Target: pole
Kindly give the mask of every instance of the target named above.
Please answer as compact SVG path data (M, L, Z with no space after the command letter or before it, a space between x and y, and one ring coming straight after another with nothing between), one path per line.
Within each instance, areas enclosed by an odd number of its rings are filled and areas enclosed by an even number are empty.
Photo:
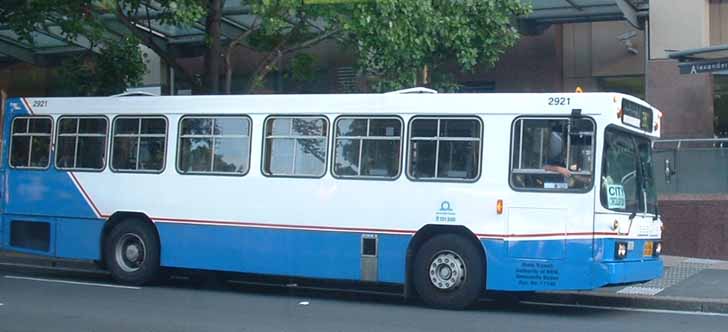
M175 95L175 71L173 67L171 66L169 66L169 78L170 84L169 82L170 90L170 95Z

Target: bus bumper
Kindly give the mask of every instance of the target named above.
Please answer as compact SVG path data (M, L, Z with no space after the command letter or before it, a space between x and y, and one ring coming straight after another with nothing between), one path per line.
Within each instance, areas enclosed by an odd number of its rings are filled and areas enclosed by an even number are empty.
M606 272L606 285L634 283L643 282L661 277L663 272L663 262L661 258L639 261L611 262L601 262L602 270Z

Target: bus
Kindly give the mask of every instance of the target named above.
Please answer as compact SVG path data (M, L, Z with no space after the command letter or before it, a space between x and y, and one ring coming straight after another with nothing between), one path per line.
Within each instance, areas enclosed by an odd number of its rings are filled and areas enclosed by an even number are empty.
M587 290L607 285L643 282L662 276L662 223L658 209L650 143L659 137L662 114L642 100L618 93L475 94L395 93L375 94L208 96L145 96L62 98L9 98L4 104L2 145L0 249L11 251L102 262L117 282L141 286L156 279L164 268L200 269L262 275L400 285L407 295L418 296L427 304L442 308L463 308L473 303L485 291Z

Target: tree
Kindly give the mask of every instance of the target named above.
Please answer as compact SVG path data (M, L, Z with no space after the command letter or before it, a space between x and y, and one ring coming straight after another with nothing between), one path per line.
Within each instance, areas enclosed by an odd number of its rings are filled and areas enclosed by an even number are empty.
M138 0L104 0L113 3L115 16L143 42L174 68L188 81L193 82L192 75L158 44L151 32L151 20L158 20L162 23L175 25L204 27L206 51L204 57L204 91L211 94L223 92L230 93L233 70L232 55L237 47L244 47L262 55L261 60L257 63L246 87L248 92L258 87L269 73L273 70L282 57L314 46L322 41L334 36L339 32L336 5L308 3L300 0L227 0L240 2L242 8L248 8L249 13L257 17L252 24L245 26L245 31L235 36L223 36L221 27L222 13L224 4L224 0L159 0L154 2L156 14L145 10L153 2ZM223 67L225 72L225 89L220 88L220 71ZM136 28L138 25L150 27L147 31Z
M73 96L106 96L121 93L128 87L140 84L145 70L142 53L139 47L139 42L130 36L115 43L110 43L97 53L89 52L89 57L73 57L64 61L59 70L60 81Z
M446 73L438 71L449 61L453 61L461 71L469 71L480 65L492 67L507 49L513 46L519 38L514 22L517 17L527 15L531 8L517 0L464 0L460 1L438 0L377 0L355 4L351 18L344 26L352 46L357 50L360 67L377 78L372 87L378 91L390 90L419 84L448 89L453 87L451 79Z
M231 92L232 65L231 56L236 47L241 46L263 55L261 60L255 65L255 69L250 78L246 88L249 92L261 85L266 76L272 71L284 56L310 48L325 40L335 37L340 33L340 14L341 6L326 4L309 3L298 0L283 0L271 1L260 0L256 1L242 1L250 6L252 14L257 17L249 27L247 31L232 39L225 47L226 93ZM298 57L297 62L305 61L302 57Z
M139 43L136 39L114 36L107 31L100 20L94 15L93 8L96 2L91 0L6 0L0 6L0 21L5 23L17 34L19 39L34 44L33 31L39 31L46 34L63 37L72 44L83 40L87 50L65 60L59 70L59 75L69 93L79 95L107 95L123 92L128 86L140 83L145 70Z
M513 22L515 18L527 14L530 9L518 0L381 0L359 1L239 0L242 6L257 18L237 36L223 36L221 26L224 0L5 0L0 7L0 18L23 36L29 37L31 30L42 28L48 23L57 24L68 37L82 35L98 45L107 31L102 18L111 13L142 43L154 51L185 80L195 85L194 76L153 33L152 22L180 26L192 26L205 31L204 91L212 94L220 92L220 69L225 68L225 92L230 93L233 70L232 54L237 47L244 47L262 55L249 80L247 91L255 89L286 55L293 55L334 36L356 50L360 67L377 78L372 88L380 91L418 84L446 88L453 83L442 66L452 59L460 70L472 70L478 65L493 66L506 49L514 45L519 37Z

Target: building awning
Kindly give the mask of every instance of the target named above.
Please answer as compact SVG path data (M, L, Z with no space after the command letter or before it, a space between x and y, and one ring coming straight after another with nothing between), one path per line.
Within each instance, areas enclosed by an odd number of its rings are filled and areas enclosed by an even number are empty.
M538 24L574 23L581 22L610 21L630 20L647 16L649 7L649 0L532 0L533 11L531 15L523 18L523 20Z
M538 34L553 24L584 22L626 20L638 26L643 18L647 16L649 0L520 0L532 4L533 11L531 15L519 18L522 31L528 34ZM73 40L65 39L59 27L48 20L43 26L43 30L38 30L32 33L32 41L23 40L6 25L0 24L0 61L21 61L41 65L45 65L57 62L59 58L90 49L92 45L89 41L82 37ZM177 57L185 57L201 55L205 47L205 35L203 22L183 27L163 24L159 19L163 11L155 1L142 0L143 9L137 12L145 14L137 16L130 15L132 20L144 23L135 26L153 35L154 42ZM222 39L234 39L246 30L254 20L249 7L242 5L237 1L226 1L223 9L222 22ZM129 34L127 28L112 14L99 13L102 17L111 37L121 37Z
M703 48L699 48L680 51L673 51L668 54L669 58L677 60L680 62L678 66L681 74L695 74L721 72L728 71L728 44L724 44Z

